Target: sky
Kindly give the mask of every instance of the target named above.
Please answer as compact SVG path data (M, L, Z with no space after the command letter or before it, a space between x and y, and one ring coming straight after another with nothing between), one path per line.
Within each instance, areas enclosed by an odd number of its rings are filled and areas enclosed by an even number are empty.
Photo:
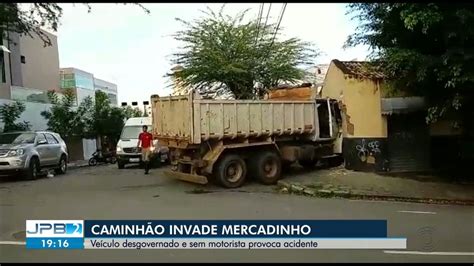
M139 6L118 4L91 4L92 9L89 14L84 4L59 4L63 9L63 14L57 34L61 67L75 67L94 74L94 76L118 84L118 102L146 101L153 94L164 96L171 94L171 89L167 87L169 80L165 76L172 66L170 55L176 51L180 43L172 38L172 34L183 28L182 24L174 19L193 20L203 15L199 10L204 10L207 6L216 11L223 5L216 3L208 4L174 3L170 4L152 3L143 5L151 11L148 15ZM352 33L357 25L347 13L346 4L336 3L288 3L280 27L282 38L295 37L311 42L323 53L314 60L318 64L329 64L332 59L347 60L364 60L370 51L364 45L344 50L342 47L348 35ZM249 8L248 18L256 18L261 3L225 4L225 13L232 15ZM282 8L283 3L273 3L270 10L269 22L276 23ZM266 16L270 3L265 3L263 15Z

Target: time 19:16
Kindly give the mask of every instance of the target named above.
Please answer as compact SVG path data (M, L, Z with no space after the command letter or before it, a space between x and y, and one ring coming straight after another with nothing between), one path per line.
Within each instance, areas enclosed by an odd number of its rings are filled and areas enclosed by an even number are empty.
M67 248L69 245L68 240L60 240L62 239L55 240L50 239L46 240L42 240L42 243L43 247L49 247L47 248L54 247L63 248L61 247ZM57 240L58 246L56 243Z

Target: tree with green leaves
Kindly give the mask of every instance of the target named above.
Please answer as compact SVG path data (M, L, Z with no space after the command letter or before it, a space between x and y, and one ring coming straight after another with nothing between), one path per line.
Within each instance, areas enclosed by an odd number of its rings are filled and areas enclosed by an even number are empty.
M47 121L47 125L49 130L59 133L62 137L67 138L81 136L88 124L88 119L87 112L88 106L86 106L79 108L79 112L76 107L76 96L73 89L64 89L61 97L54 91L48 91L48 97L52 105L52 107L48 110L41 112L41 114ZM86 104L90 104L90 102L86 102ZM83 114L78 116L78 113Z
M111 107L107 94L101 91L96 91L94 99L89 96L83 99L79 105L76 105L76 96L73 89L64 89L63 96L59 97L57 93L53 91L48 92L48 96L52 106L50 110L41 112L41 115L47 119L48 129L58 133L66 138L71 137L78 137L92 139L102 139L103 136L113 140L117 140L124 125L125 113L121 108L115 107Z
M30 130L30 123L26 121L21 122L17 123L16 121L26 109L25 103L14 101L16 102L0 105L0 119L4 124L3 128L3 132L20 131L25 131Z
M144 116L142 111L138 108L136 107L127 106L123 108L124 115L126 119L128 119L134 117L142 117Z
M93 118L93 122L92 122L95 134L100 140L104 136L115 141L117 140L121 133L124 123L125 115L121 108L111 106L110 101L107 94L101 91L96 91L95 96L94 111Z
M347 39L346 46L353 46L364 44L369 45L373 50L371 57L384 71L390 84L397 90L413 95L424 96L429 105L427 121L434 122L443 117L453 119L462 122L466 131L473 133L474 101L474 39L474 11L472 3L460 3L353 3L349 5L350 12L361 23L356 32Z
M174 54L173 62L183 67L180 71L175 72L174 76L182 86L196 89L202 92L214 91L218 95L231 93L236 99L250 99L262 96L264 91L278 85L282 82L293 82L299 80L305 75L301 67L313 64L317 51L308 43L296 38L281 40L279 38L282 29L274 24L264 24L255 19L246 20L247 9L234 17L224 14L224 5L218 13L213 12L209 7L205 16L191 22L176 18L184 24L184 29L176 33L175 39L185 44L179 52Z
M20 3L12 3L7 2L3 3L0 3L0 32L3 36L2 37L9 40L7 33L9 32L13 32L32 37L35 35L43 41L45 46L51 46L51 41L45 32L41 31L40 27L47 27L51 29L55 32L57 31L62 15L62 9L58 3L32 3L27 9L23 9L20 7ZM140 4L134 2L133 4L140 6L147 14L151 12ZM89 4L85 3L88 8L88 12L91 12L92 8Z

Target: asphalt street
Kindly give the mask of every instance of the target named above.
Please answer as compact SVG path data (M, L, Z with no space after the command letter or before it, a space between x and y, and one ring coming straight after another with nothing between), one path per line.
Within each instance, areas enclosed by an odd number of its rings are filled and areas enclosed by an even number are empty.
M349 200L345 199L327 199L274 193L274 187L250 182L241 188L228 190L210 185L204 187L172 179L162 174L162 169L153 169L150 175L144 175L142 169L131 168L120 170L114 164L70 170L67 175L28 181L24 181L17 178L0 178L0 262L474 262L474 206L438 205L394 202ZM390 237L407 237L407 250L388 250L26 250L25 245L25 221L29 219L197 219L386 219L388 223L388 233ZM291 172L287 178L291 180Z

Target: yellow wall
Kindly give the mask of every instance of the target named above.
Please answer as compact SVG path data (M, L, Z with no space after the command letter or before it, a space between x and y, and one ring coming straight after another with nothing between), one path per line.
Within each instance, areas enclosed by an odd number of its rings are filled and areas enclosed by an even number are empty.
M344 75L342 71L338 68L331 62L331 63L326 74L321 94L323 98L327 97L339 100L343 100L343 89L345 85Z
M334 98L338 100L342 100L344 113L343 118L343 131L344 137L370 137L374 138L381 137L387 137L387 125L386 118L381 115L381 91L378 85L373 80L363 80L350 78L346 78L343 72L331 62L326 76L322 93L322 97L327 97Z

